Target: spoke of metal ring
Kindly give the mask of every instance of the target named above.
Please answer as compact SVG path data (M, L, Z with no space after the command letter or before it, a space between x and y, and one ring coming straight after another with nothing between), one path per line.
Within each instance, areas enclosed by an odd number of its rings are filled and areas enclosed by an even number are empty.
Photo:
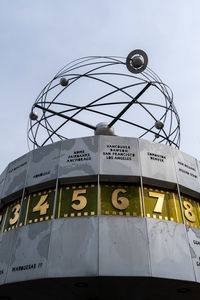
M91 125L81 121L68 116L62 114L46 108L40 106L36 104L35 107L39 108L45 111L47 111L51 113L59 116L68 120L71 120L73 122L89 128L95 130L95 127Z
M148 83L140 92L121 112L109 123L108 127L112 127L125 112L130 108L143 93L150 87L151 83Z

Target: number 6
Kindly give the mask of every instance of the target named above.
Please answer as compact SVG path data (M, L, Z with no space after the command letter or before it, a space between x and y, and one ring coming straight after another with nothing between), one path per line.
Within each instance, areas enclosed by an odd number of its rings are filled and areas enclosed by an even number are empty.
M129 200L125 197L119 197L118 199L118 194L120 193L124 193L128 192L124 189L117 189L113 191L112 196L112 200L111 200L114 207L120 210L125 210L129 205Z

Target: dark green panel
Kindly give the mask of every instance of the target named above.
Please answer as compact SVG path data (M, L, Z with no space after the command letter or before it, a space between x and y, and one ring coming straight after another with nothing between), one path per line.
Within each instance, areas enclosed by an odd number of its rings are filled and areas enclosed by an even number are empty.
M51 219L53 218L54 199L55 195L55 189L50 189L48 190L28 195L27 214L25 222L25 224L28 224L35 223Z
M97 184L81 184L77 185L69 185L60 187L59 190L57 200L56 215L58 218L67 217L82 216L93 215L97 215Z
M167 190L160 189L147 187L144 187L143 190L144 195L145 215L148 217L161 219L165 220L169 220L182 223L182 221L180 205L177 193L172 192Z
M189 197L182 195L181 196L181 200L185 222L187 225L192 226L198 228L200 228L199 213L200 215L199 205L198 201L195 200L190 197Z
M108 183L107 184L103 183L99 186L101 186L101 214L104 215L118 215L137 216L141 216L143 215L142 210L142 205L140 187L137 185L130 184Z
M0 232L2 232L4 228L5 223L8 209L8 207L5 207L1 209L0 214Z
M21 200L18 200L8 206L6 220L5 219L5 224L3 230L4 232L8 231L17 227L18 222L20 214L21 204Z

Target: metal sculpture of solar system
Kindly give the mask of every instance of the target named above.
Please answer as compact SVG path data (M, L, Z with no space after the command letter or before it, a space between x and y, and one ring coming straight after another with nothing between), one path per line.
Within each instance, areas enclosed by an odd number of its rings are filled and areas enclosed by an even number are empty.
M159 143L164 143L179 148L180 144L180 120L173 102L173 94L170 88L147 66L148 62L147 54L141 50L133 50L126 58L115 56L90 56L81 58L73 61L62 68L44 88L35 101L31 109L28 133L28 141L33 143L34 149L56 141L63 140L71 137L71 134L80 136L91 135L91 129L97 135L101 134L106 135L128 135L141 138L143 137Z
M180 144L180 120L173 102L173 95L169 87L148 67L148 57L143 50L134 50L126 58L110 56L91 56L75 60L60 70L41 92L32 107L29 118L28 139L33 145L33 150L10 162L0 176L0 299L22 300L35 298L39 300L64 299L75 300L132 299L136 300L153 299L177 300L198 298L200 290L200 161L178 149Z

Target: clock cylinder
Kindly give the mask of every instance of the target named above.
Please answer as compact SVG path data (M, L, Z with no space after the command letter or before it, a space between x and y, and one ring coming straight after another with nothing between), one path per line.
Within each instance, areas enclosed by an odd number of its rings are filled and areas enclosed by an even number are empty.
M188 299L199 293L200 271L200 184L199 161L193 157L169 146L159 144L136 138L97 135L89 137L70 139L42 147L28 153L10 163L0 176L0 298L13 299L37 297L38 299L61 297L69 299L105 299L109 298L156 299L181 299Z

